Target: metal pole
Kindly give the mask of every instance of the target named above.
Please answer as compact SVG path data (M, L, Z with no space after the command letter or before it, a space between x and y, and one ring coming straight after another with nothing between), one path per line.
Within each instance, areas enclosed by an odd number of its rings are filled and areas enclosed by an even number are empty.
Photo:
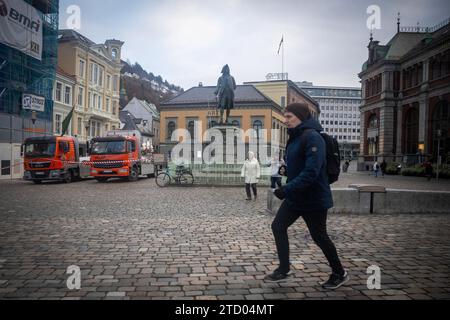
M440 144L441 130L439 130L437 131L438 141L438 145L437 162L437 182L439 182L439 174L440 158Z

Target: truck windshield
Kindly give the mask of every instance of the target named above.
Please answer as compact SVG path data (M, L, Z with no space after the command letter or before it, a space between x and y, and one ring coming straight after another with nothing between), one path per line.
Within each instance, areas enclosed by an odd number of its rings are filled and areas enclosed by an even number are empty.
M120 154L127 153L126 148L125 141L100 141L102 142L97 141L92 145L92 149L91 153L92 155L113 154Z
M27 143L25 146L25 156L28 157L41 157L45 156L49 157L53 157L55 153L56 147L56 143L37 142L35 143Z

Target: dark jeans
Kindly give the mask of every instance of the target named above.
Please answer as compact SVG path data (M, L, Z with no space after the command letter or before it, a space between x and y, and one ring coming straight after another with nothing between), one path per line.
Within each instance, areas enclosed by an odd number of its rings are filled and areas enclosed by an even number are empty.
M246 184L246 188L247 198L250 199L252 198L250 186L252 188L255 199L257 196L257 185L255 184Z
M280 177L271 177L271 188L273 189L277 188L276 187L277 184L279 188L280 187L282 186L282 178Z
M331 267L333 273L342 275L344 271L334 245L327 233L326 223L327 219L327 209L320 212L307 212L302 213L294 210L284 201L279 210L275 219L272 224L272 229L275 239L280 264L279 268L281 272L287 272L290 270L289 253L289 243L287 229L301 216L302 216L308 228L314 242L321 248Z

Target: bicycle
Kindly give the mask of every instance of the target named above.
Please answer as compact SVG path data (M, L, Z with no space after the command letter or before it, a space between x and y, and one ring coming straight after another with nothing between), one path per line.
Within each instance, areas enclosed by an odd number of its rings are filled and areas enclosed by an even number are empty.
M188 169L183 166L177 166L175 176L172 176L169 171L169 168L167 168L162 172L157 175L155 180L156 184L160 187L166 187L174 180L177 185L188 186L193 185L194 181L194 177L190 169Z

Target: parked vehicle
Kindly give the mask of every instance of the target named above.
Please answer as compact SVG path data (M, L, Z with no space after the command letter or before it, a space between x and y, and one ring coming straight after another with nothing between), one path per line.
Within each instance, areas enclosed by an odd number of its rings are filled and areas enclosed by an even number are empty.
M131 136L112 136L96 138L92 140L90 151L91 159L91 176L100 182L105 182L111 178L123 178L132 181L137 181L140 176L152 177L155 173L155 168L150 157L145 157L142 155L141 148L139 141L135 135Z
M86 178L90 176L89 167L85 166L80 163L79 146L78 138L67 136L62 137L50 136L43 137L33 137L26 139L22 145L21 152L24 159L24 180L32 181L36 184L39 184L46 180L55 180L69 183L76 179Z

